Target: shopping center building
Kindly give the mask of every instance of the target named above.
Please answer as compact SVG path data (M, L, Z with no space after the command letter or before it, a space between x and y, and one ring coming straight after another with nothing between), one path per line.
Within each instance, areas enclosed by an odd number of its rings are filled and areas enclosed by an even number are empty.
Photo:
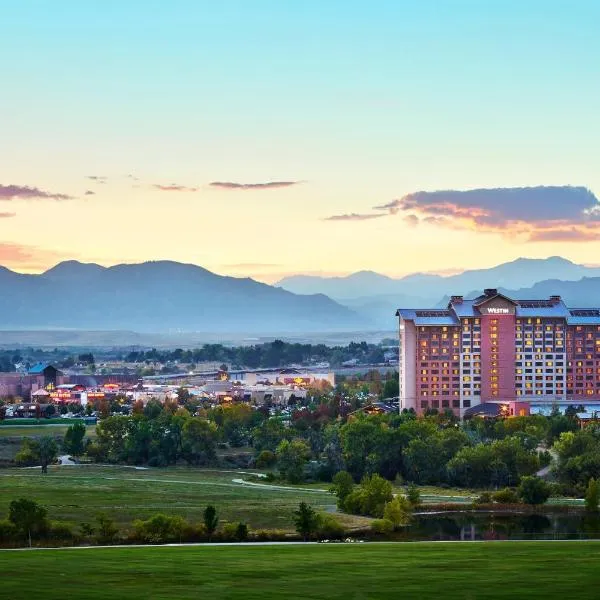
M482 295L474 299L452 296L446 309L398 309L399 335L400 409L413 409L419 414L429 409L450 410L461 416L471 407L488 402L510 405L512 414L525 414L530 403L583 403L598 402L600 411L600 309L568 308L559 296L552 296L547 300L515 300L500 293L495 289L486 289Z

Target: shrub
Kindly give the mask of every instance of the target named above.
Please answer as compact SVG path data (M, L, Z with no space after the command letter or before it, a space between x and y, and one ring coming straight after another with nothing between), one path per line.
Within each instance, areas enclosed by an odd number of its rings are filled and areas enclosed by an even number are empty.
M119 530L114 521L104 513L100 513L96 518L97 524L98 524L96 538L97 543L102 544L111 544L116 540Z
M181 516L171 516L159 513L146 520L136 520L133 524L135 538L148 543L156 543L177 542L181 541L188 524Z
M237 540L240 541L246 541L248 538L249 534L249 530L247 524L240 522L237 526L235 535Z
M50 521L47 534L50 538L58 540L71 541L76 537L71 527L68 523L57 521Z
M524 503L534 505L540 505L545 503L549 497L551 492L551 487L541 478L533 476L524 476L521 480L518 490L519 497L522 499Z
M490 504L492 501L492 495L490 492L484 491L475 499L474 504L479 505L486 504Z
M386 503L393 499L391 483L377 474L364 476L359 486L355 487L346 497L343 503L343 509L347 512L354 514L359 514L381 518L383 514Z
M240 541L247 541L249 533L247 525L242 522L237 523L228 523L223 526L223 537L227 540Z
M588 484L585 496L585 506L587 511L594 512L598 511L600 495L600 487L599 483L595 478L591 478L588 483Z
M508 487L497 491L492 494L492 500L497 503L502 504L514 504L519 503L519 499L518 495L516 491Z
M323 539L338 539L344 536L345 530L343 526L333 515L325 513L321 513L318 518L317 531L318 536Z
M268 450L261 451L256 460L256 468L269 468L275 465L276 460L276 456L272 451Z
M376 519L371 523L371 527L374 532L378 534L388 534L394 531L394 524L387 519Z
M14 523L8 520L0 520L0 543L5 543L13 541L17 539L18 535L18 530Z

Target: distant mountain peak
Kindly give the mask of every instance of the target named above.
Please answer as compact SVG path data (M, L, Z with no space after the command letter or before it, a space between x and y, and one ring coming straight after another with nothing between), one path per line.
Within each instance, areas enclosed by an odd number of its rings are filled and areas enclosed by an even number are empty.
M42 273L40 277L49 278L74 278L94 275L102 271L106 271L106 268L95 263L85 263L75 260L68 260L59 263Z

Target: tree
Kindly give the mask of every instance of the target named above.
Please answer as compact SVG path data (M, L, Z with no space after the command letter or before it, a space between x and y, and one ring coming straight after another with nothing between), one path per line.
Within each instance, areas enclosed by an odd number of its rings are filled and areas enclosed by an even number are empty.
M534 476L526 476L522 478L518 488L518 493L524 503L534 505L540 505L545 503L549 497L551 490L549 485L541 478Z
M216 509L213 505L208 505L205 509L203 514L204 526L210 542L212 537L218 526L219 521Z
M377 474L364 476L359 486L354 489L346 498L344 502L344 509L348 512L355 514L359 514L382 518L385 505L393 499L392 488L391 483Z
M413 508L409 500L404 496L397 496L385 505L383 514L383 518L391 522L396 529L407 524L412 516Z
M333 478L332 485L329 491L337 496L337 504L338 508L343 510L346 498L351 494L355 486L352 476L346 471L339 471Z
M387 379L383 388L383 398L391 398L399 396L399 381L397 377L393 377L395 378Z
M408 500L413 507L419 506L421 503L421 499L420 492L417 486L413 485L408 486L406 496Z
M83 422L77 422L67 428L62 446L64 451L75 456L80 456L84 451L84 446L83 442L86 432L86 428Z
M42 436L37 443L37 449L41 466L42 473L47 473L48 464L52 463L57 458L58 448L56 442L51 436Z
M307 541L312 534L317 530L319 523L319 518L317 513L311 506L304 502L300 502L298 510L294 511L294 522L297 532L302 536L304 541Z
M47 473L47 466L53 462L56 458L58 453L58 448L54 439L50 436L43 436L37 440L24 439L19 451L15 457L15 462L20 465L29 466L40 464L42 473Z
M9 519L15 526L20 531L27 536L30 548L32 544L32 534L41 533L47 526L47 510L36 502L25 498L21 498L11 502L9 506Z
M310 448L303 440L292 440L294 441L283 440L277 448L276 455L278 468L282 476L291 483L298 483L304 480L304 468L306 463L310 457Z
M193 417L186 420L182 430L182 455L188 463L196 465L202 465L207 463L214 459L216 455L217 429L215 425L206 420L199 417Z
M600 496L600 486L599 482L595 478L591 478L588 483L585 498L585 502L586 510L590 512L598 512Z

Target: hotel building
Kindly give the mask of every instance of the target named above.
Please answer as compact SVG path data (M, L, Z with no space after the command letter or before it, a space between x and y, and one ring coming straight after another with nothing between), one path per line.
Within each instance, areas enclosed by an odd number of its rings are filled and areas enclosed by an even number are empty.
M501 294L495 289L486 289L482 295L474 299L452 296L446 309L398 309L399 337L400 409L413 409L419 414L429 409L450 410L461 416L470 408L482 403L544 403L600 403L600 309L582 309L568 308L559 296L552 296L547 300L515 300Z

